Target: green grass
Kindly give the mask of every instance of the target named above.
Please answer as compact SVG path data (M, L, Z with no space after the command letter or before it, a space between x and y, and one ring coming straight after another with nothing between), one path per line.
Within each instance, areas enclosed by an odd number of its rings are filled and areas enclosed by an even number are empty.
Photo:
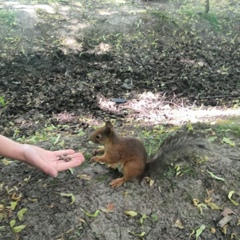
M14 26L16 25L16 21L15 12L11 10L9 10L1 9L0 12L0 22L9 26Z
M220 133L221 132L229 132L233 134L234 136L239 137L240 137L240 123L239 119L230 119L226 120L223 120L215 126L214 127L215 130Z
M201 17L207 21L208 21L208 23L215 29L213 30L218 30L216 31L220 30L220 22L218 20L217 16L213 13L206 13L208 14L203 13L202 15L201 13Z

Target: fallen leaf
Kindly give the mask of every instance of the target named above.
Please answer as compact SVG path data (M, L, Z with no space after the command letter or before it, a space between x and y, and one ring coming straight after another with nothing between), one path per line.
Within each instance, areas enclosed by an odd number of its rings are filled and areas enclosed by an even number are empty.
M193 200L193 205L197 207L201 214L203 213L203 208L207 209L207 205L204 203L199 203L199 200L195 198Z
M232 218L230 215L228 215L224 216L218 223L218 227L219 226L222 228L229 222L233 219Z
M12 230L16 233L18 233L22 231L26 226L27 225L18 225L20 226L13 227Z
M215 136L210 136L208 139L209 142L212 142L216 140L218 138Z
M235 142L234 142L228 138L224 137L222 140L223 143L226 143L232 147L234 147L235 146Z
M57 136L55 141L54 141L53 145L56 145L58 142L61 136L61 134L57 134L59 135Z
M23 216L27 210L27 208L25 208L21 209L20 211L18 211L17 215L19 220L21 221L23 218Z
M0 226L0 231L5 229L5 226Z
M212 227L210 230L211 233L214 234L216 233L216 228Z
M195 230L193 228L192 231L189 235L189 238L190 240L195 232Z
M222 178L217 176L211 172L209 171L207 171L213 179L220 180L218 181L223 181L223 182L226 180Z
M8 185L7 187L6 185L5 189L8 195L12 194L10 193L14 191L16 190L13 188L9 189Z
M25 178L24 177L24 182L28 182L31 178L31 174L29 177Z
M13 161L8 160L4 158L5 159L1 160L3 164L7 166L11 164Z
M140 222L142 226L143 224L145 219L147 219L149 217L145 214L144 213L140 219Z
M134 211L125 211L125 214L129 216L134 217L138 215L138 213Z
M20 201L22 197L22 196L21 192L18 196L17 193L13 193L11 197L11 199L16 201Z
M218 210L223 209L214 203L212 202L208 202L210 203L207 203L208 208L209 207L213 210Z
M221 213L222 216L225 216L233 214L236 215L236 214L237 213L233 212L234 211L229 208L224 208L224 209Z
M72 200L70 204L73 204L75 202L75 198L73 194L71 193L60 193L61 196L67 197L71 197L71 201Z
M81 179L88 180L88 181L92 179L92 177L86 174L78 174L77 177Z
M108 204L106 209L107 209L108 212L113 212L115 207L114 204L110 204L112 203Z
M11 220L10 223L10 227L14 227L15 223L16 225L16 220Z
M207 195L210 196L214 191L214 189L209 189L211 190L205 190L207 191Z
M113 212L115 207L114 204L108 204L106 208L100 208L101 211L106 213Z
M100 211L98 208L95 212L95 213L92 214L87 212L83 210L85 214L86 215L90 217L97 217L100 212Z
M202 233L205 229L207 227L205 225L201 225L201 227L200 228L196 230L196 240L198 239L198 238Z
M228 225L225 225L225 226L221 228L221 230L226 236L227 232Z
M176 227L180 229L184 229L184 227L182 223L179 219L177 219L174 225Z
M232 195L236 192L234 191L230 191L228 195L229 200L236 206L239 206L240 204L234 200L232 199Z
M154 214L152 216L151 214L151 218L155 221L158 221L158 216Z
M32 202L37 202L37 199L32 198L28 197L28 200Z
M79 221L82 223L86 223L86 221L84 219L80 218L79 217Z
M199 199L194 198L193 201L193 205L196 206L198 205L199 201Z
M140 232L142 233L138 234L129 230L128 231L129 233L137 237L144 237L146 233L144 232Z
M16 206L17 206L17 202L15 201L10 203L11 207L11 210L15 210Z
M154 183L154 180L149 177L145 177L146 180L150 187L152 187Z

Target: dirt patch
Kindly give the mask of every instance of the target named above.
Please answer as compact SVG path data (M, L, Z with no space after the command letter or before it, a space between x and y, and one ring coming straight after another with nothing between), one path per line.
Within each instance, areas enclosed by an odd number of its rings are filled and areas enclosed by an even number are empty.
M154 2L92 1L28 4L9 1L1 3L0 18L4 20L0 30L1 47L0 92L0 127L1 133L19 141L33 143L48 149L72 148L83 152L88 160L93 146L87 140L93 125L100 125L104 119L111 119L120 133L139 137L143 139L150 155L154 153L162 140L164 134L175 129L172 124L187 124L188 130L193 127L194 131L204 131L211 142L211 150L206 153L206 159L194 164L180 165L180 171L177 162L160 176L153 176L154 183L151 188L146 180L129 182L119 189L113 190L108 185L111 180L120 174L101 165L86 162L72 173L68 171L60 174L55 180L26 165L1 159L0 164L0 239L143 239L195 239L198 229L202 227L203 231L197 239L239 239L239 207L235 204L240 202L239 182L240 162L240 145L237 133L239 127L238 118L235 123L236 128L220 129L211 124L204 128L200 125L192 125L188 122L215 121L231 116L239 116L239 98L240 94L239 75L239 4L232 2L224 12L219 10L220 6L215 4L211 8L212 13L207 15L199 14L203 10L201 5L176 2L160 1ZM231 218L227 224L221 227L220 221L227 209L226 216ZM22 221L16 214L23 208L27 209ZM18 233L14 233L14 227L25 225L24 229ZM125 211L133 211L138 214L134 217L128 216ZM18 202L14 210L10 202ZM10 226L11 220L16 220L15 226ZM226 110L226 106L236 106Z

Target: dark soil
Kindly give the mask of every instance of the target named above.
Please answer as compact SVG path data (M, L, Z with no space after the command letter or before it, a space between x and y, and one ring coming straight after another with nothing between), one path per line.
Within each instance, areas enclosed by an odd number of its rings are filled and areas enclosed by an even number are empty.
M11 15L2 19L3 23L0 27L1 52L0 59L0 129L2 134L18 141L33 143L48 149L70 148L84 152L87 160L72 173L68 170L53 179L35 169L18 162L9 162L2 158L0 162L0 238L5 240L9 239L105 239L110 240L117 239L240 239L240 211L239 207L240 199L240 141L235 131L224 129L220 130L212 125L191 125L191 122L206 121L213 123L231 116L239 116L240 84L239 80L240 66L240 53L239 28L240 24L239 3L235 0L222 11L220 6L211 6L212 13L207 15L198 12L203 10L196 2L187 3L162 1L133 2L89 1L52 3L48 5L26 4L19 4L10 1L2 3L0 11L10 11ZM172 124L186 124L195 131L204 132L211 141L210 150L204 152L204 156L198 163L184 165L180 172L172 166L161 176L155 176L153 187L144 179L140 184L137 179L117 189L110 189L109 182L120 174L88 161L93 147L88 141L88 137L94 126L102 124L107 119L112 120L120 133L142 138L151 156L162 140L163 134L173 130ZM17 234L10 226L10 221L16 219L16 226L23 225L27 226ZM17 212L27 207L23 220L18 219ZM134 211L139 214L134 217L128 216L124 211ZM222 226L220 221L225 215L231 219ZM61 193L73 194L75 201L71 204L71 196L61 196ZM14 200L18 202L16 210L9 207ZM198 238L197 231L203 224L205 228ZM233 197L227 197L230 191L234 191ZM234 123L239 128L239 118ZM220 178L214 178L211 173Z

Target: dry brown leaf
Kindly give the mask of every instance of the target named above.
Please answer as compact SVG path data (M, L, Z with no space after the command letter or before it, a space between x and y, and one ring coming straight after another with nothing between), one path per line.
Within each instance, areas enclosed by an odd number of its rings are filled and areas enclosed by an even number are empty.
M232 217L228 215L224 217L218 222L218 226L220 226L222 228L227 225L227 223L231 221L232 219Z
M111 204L108 204L106 208L100 208L101 211L106 213L113 212L115 207L114 204L110 203Z
M180 229L184 229L184 227L182 223L179 219L177 219L174 225L176 227Z
M199 199L194 198L193 200L193 204L194 206L198 206L199 200Z
M216 228L212 227L210 230L211 233L214 234L216 233Z
M21 193L18 195L15 193L13 193L11 197L12 200L18 201L22 198L22 194Z
M87 180L88 181L92 179L92 177L86 174L78 174L77 177L81 179Z
M233 214L236 215L236 213L232 210L229 208L224 208L224 209L221 213L221 215L225 217L225 216Z
M106 208L108 212L113 212L115 207L115 205L111 203L109 203Z
M226 236L228 225L225 225L225 226L221 228L221 230Z
M211 190L206 190L208 196L210 196L214 191L214 189L209 189Z

